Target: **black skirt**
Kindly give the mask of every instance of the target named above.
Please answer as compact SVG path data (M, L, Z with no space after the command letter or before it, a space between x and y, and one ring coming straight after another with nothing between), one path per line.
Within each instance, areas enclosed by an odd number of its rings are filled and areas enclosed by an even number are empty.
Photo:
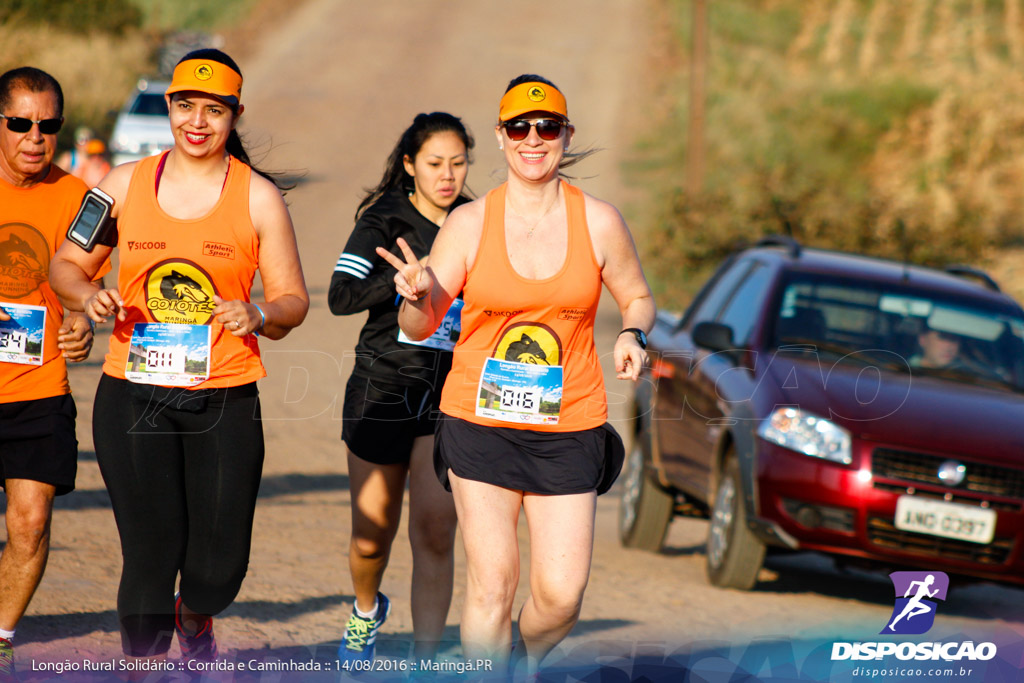
M447 490L451 490L448 474L449 468L459 477L510 489L545 495L561 495L596 491L599 495L608 491L619 474L624 458L624 448L620 437L609 423L588 430L569 432L547 432L510 428L481 426L444 414L438 422L435 436L434 461L437 476Z

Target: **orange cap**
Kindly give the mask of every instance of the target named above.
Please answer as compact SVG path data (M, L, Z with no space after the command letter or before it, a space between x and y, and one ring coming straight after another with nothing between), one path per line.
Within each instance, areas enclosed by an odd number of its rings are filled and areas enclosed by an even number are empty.
M170 87L166 91L166 95L181 91L197 91L213 95L223 100L230 105L237 106L240 100L242 81L241 75L230 67L217 61L206 59L190 59L180 63L175 67Z
M568 121L567 107L564 95L556 88L548 84L537 82L529 82L519 84L511 89L502 97L499 108L499 121L504 122L526 113L534 111L541 111L553 113Z

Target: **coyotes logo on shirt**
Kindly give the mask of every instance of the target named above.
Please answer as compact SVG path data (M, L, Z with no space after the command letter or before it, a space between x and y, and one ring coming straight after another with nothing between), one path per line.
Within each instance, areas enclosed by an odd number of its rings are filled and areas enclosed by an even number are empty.
M538 322L521 322L510 325L504 329L491 357L502 360L540 365L561 365L562 347L561 340L549 326Z
M10 223L0 226L0 299L20 299L38 289L39 285L47 280L50 255L48 245L42 234L32 226L22 223Z
M154 266L147 275L144 287L147 308L155 321L165 323L175 323L199 325L205 325L212 319L215 306L213 298L217 291L212 279L206 271L194 262L183 259L168 259Z

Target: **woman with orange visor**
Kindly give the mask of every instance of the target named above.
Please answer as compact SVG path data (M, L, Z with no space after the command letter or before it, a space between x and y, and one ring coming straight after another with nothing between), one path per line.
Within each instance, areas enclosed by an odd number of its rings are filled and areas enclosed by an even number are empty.
M646 361L645 333L653 325L655 309L629 230L616 208L563 181L559 170L578 159L568 153L574 133L563 94L551 82L534 74L513 79L501 100L495 134L507 164L508 180L483 198L454 210L440 231L425 266L406 248L403 260L378 249L398 270L394 280L404 300L398 319L403 330L412 340L427 337L438 326L454 295L463 291L462 331L441 400L442 419L436 432L435 465L440 481L452 489L467 559L467 589L461 628L465 657L509 657L513 602L520 571L517 529L520 508L525 511L530 537L530 594L519 614L519 638L513 654L531 672L576 623L589 576L597 495L609 490L624 459L621 439L607 423L607 400L592 328L603 284L619 306L624 328L613 349L618 379L636 380Z
M68 240L51 267L52 286L71 310L84 310L97 324L112 319L114 327L94 405L94 443L101 472L109 492L121 540L123 568L117 601L124 653L137 657L165 657L174 632L186 660L212 660L218 655L211 618L232 603L246 573L264 450L257 382L265 373L260 355L260 338L280 339L303 321L309 305L292 224L281 191L271 177L252 166L235 128L242 111L240 69L230 57L217 49L189 52L177 65L166 95L176 145L170 152L115 167L98 186L113 199L120 261L117 288L101 289L89 281L113 247L97 246L90 253ZM257 269L262 279L264 301L252 299L252 285Z

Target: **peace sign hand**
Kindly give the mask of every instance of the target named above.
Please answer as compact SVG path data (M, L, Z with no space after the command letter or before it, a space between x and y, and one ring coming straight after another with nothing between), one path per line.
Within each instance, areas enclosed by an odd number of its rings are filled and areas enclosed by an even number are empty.
M410 301L416 301L428 295L434 285L434 280L425 266L423 261L419 260L404 239L399 236L397 243L404 257L404 261L380 246L376 248L376 253L398 271L394 278L397 292L406 299Z

